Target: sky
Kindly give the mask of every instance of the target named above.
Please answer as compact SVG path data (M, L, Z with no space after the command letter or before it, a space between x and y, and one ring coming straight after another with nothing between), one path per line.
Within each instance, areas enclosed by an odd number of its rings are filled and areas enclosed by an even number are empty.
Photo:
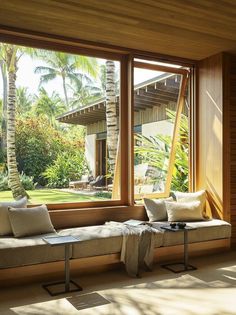
M27 87L28 89L28 93L33 95L38 93L38 89L40 81L40 74L35 74L34 69L38 66L43 65L47 65L41 60L33 60L30 56L24 55L19 59L18 69L17 73L16 86ZM144 81L156 76L162 72L153 71L142 69L134 69L134 85ZM54 91L58 92L61 97L64 97L61 78L58 77L52 81L42 86L45 88L49 95ZM2 98L3 87L2 86L2 78L0 74L0 98ZM98 59L99 64L103 64L106 60ZM117 61L116 66L119 66Z

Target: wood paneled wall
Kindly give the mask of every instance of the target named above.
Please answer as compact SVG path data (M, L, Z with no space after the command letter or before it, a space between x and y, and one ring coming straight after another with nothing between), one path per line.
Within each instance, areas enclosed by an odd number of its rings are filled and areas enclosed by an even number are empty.
M225 55L224 82L224 103L226 107L227 111L225 113L227 121L226 121L224 130L227 137L228 135L225 151L225 156L227 153L228 159L224 165L224 171L228 173L229 180L226 184L224 182L230 210L229 215L232 226L232 237L231 242L234 247L236 246L236 56L232 55Z
M209 203L214 217L224 219L232 224L232 234L231 245L236 246L236 56L224 53L222 53L203 60L198 64L198 80L196 120L196 189L207 189Z
M196 184L196 189L206 189L208 193L208 196L211 201L211 206L214 217L223 218L223 172L222 168L223 162L223 150L222 146L223 142L223 97L222 84L223 80L222 75L222 54L205 59L199 63L198 72L198 97L196 118L197 124L196 129L197 127L196 137L197 141L196 152L197 161Z

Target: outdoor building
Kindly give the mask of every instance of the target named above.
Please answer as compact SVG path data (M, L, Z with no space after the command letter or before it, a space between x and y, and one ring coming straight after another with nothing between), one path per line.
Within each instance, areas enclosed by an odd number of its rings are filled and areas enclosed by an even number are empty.
M174 122L170 120L167 114L168 110L176 112L181 76L168 73L164 73L135 85L134 88L134 133L149 138L159 135L168 136L172 138L173 134ZM90 173L94 178L101 175L107 178L108 174L107 150L106 113L106 98L104 97L91 103L73 110L65 113L57 118L61 123L81 125L86 127L85 146L85 154L88 162ZM144 193L163 192L165 184L164 180L157 182L154 181L148 185L144 183L146 177L152 177L151 173L159 171L145 163L137 160L137 155L134 163L135 193ZM120 97L118 93L116 99L117 117L119 122L119 111ZM188 117L187 99L182 113ZM105 189L112 181L112 180L108 178L103 183ZM136 144L138 147L138 139L135 139Z

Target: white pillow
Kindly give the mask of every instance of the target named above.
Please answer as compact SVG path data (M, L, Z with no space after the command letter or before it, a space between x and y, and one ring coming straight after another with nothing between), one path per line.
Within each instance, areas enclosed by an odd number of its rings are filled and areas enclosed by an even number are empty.
M174 192L174 194L176 198L177 202L184 202L184 203L188 202L199 201L201 205L200 205L203 216L206 216L206 191L204 190L199 191L190 193L186 192Z
M158 221L167 220L167 212L165 203L165 199L167 202L167 200L171 202L173 199L171 196L170 198L164 199L152 199L144 198L144 204L146 212L150 222Z
M8 210L9 207L19 208L26 207L27 203L27 198L25 197L19 200L6 202L0 202L0 236L9 235L13 234L11 226L9 219Z
M165 202L168 216L168 221L191 221L204 220L204 219L202 215L202 209L200 201L193 201L191 202L185 202L187 203L181 202Z
M50 233L55 233L55 230L52 224L46 205L42 205L37 207L27 208L10 208L8 209L11 226L15 237L19 237L35 235Z

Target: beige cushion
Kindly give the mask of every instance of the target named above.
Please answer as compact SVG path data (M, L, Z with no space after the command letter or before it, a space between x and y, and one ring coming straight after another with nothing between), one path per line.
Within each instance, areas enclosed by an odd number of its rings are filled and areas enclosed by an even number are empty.
M150 222L158 221L167 220L167 212L166 208L165 201L173 201L173 199L171 196L170 198L164 199L152 199L144 198L144 204L146 212Z
M222 220L213 219L208 221L188 222L187 223L188 226L196 228L188 231L188 241L189 243L209 241L213 240L230 238L231 234L231 225L228 223ZM163 246L171 246L183 244L184 236L180 229L179 232L172 233L174 232L165 231L163 238Z
M25 197L19 200L6 202L0 202L0 236L10 235L13 234L11 226L9 219L8 210L9 207L19 208L26 207L27 203L27 198Z
M185 202L187 203L181 202L165 202L166 204L167 211L168 217L168 221L187 221L202 220L204 219L202 215L202 209L200 201L194 201L192 202Z
M29 208L9 208L8 213L9 211L9 217L12 228L13 233L15 237L19 237L35 235L43 234L48 233L55 233L55 230L52 224L46 205L42 205L37 207Z
M201 190L201 191L187 193L185 192L174 192L175 197L178 202L184 202L200 201L203 217L207 218L206 213L206 192L205 190ZM211 214L212 213L208 213L209 216L212 217Z

